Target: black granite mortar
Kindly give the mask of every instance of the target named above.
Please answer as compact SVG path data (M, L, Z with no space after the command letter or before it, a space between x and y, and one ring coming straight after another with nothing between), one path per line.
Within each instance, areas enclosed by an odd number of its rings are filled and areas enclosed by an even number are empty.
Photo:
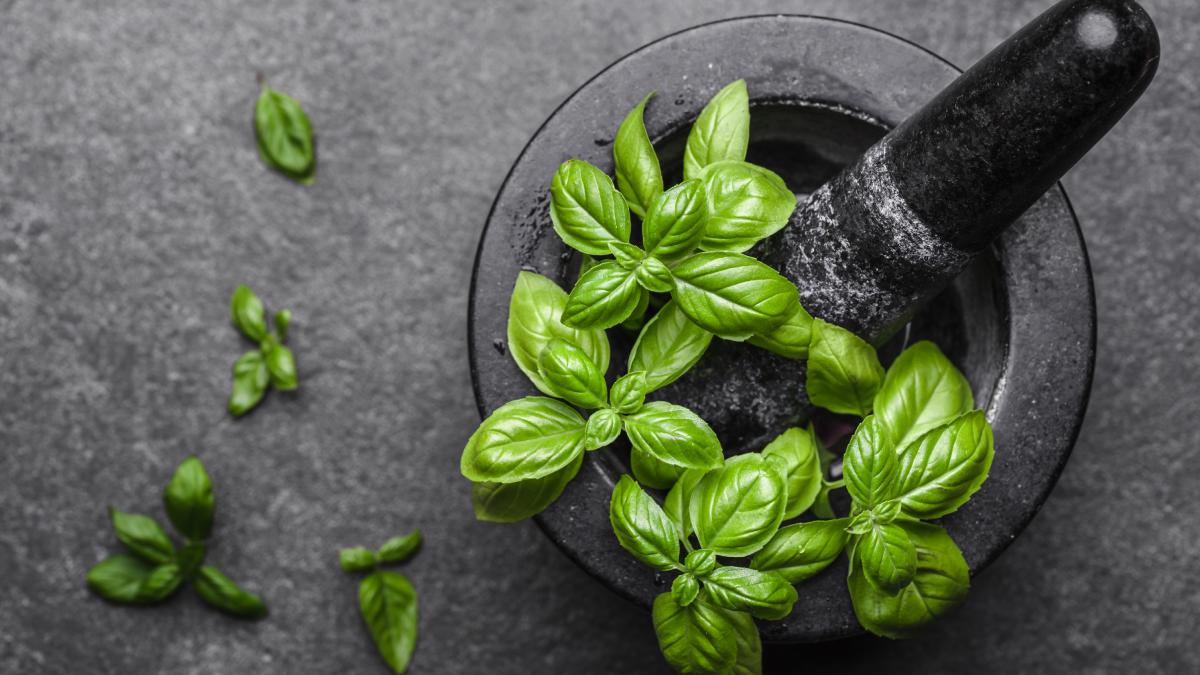
M475 392L482 416L512 399L537 393L504 350L507 305L518 270L532 269L571 287L578 259L553 233L548 215L548 185L557 165L578 156L612 173L611 140L622 117L649 90L660 92L647 108L646 123L668 175L677 174L686 130L711 95L734 78L747 79L753 107L749 160L776 170L800 195L815 190L954 80L959 71L932 53L899 38L864 26L814 17L764 15L704 25L659 40L618 61L575 92L537 132L511 170L494 203L479 246L471 294L469 337ZM997 453L989 480L967 506L942 521L976 574L1009 544L1041 507L1068 457L1084 413L1094 360L1095 308L1086 251L1065 193L1057 186L1039 200L883 349L885 360L906 342L925 337L935 340L968 377L995 430ZM748 346L716 340L703 362L661 396L696 409L716 430L729 454L758 450L766 441L808 414L802 386L805 366ZM646 607L671 581L638 563L619 547L608 523L608 500L614 482L627 470L627 449L618 446L589 454L579 474L556 503L536 519L547 535L583 568L620 594ZM761 623L764 640L784 642L827 640L860 633L845 587L843 561L800 587L796 611L784 621ZM633 336L613 329L613 377L620 374ZM760 245L759 254L770 254L787 230Z

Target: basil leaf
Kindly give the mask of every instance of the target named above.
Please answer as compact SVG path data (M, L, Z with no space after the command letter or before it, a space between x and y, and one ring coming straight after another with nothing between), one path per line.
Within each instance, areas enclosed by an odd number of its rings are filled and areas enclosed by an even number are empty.
M630 111L621 124L615 137L613 147L616 178L620 191L627 199L630 209L640 217L644 217L650 206L663 191L663 179L659 161L644 125L644 108L655 92L651 92L644 97L641 102Z
M685 560L685 568L694 575L700 578L706 578L717 566L716 556L713 551L706 549L698 549L689 553Z
M261 618L267 614L267 608L259 597L242 589L224 574L212 566L203 566L192 583L198 594L206 603L235 616L246 618Z
M680 527L679 531L681 539L685 539L694 531L688 511L688 506L692 493L697 485L709 471L705 469L691 469L684 472L670 489L664 502L664 510Z
M653 604L652 617L660 649L668 663L680 673L691 674L725 673L730 669L737 655L737 645L726 613L699 600L685 607L680 605L669 592L658 595Z
M567 485L577 474L582 464L583 457L580 453L565 467L544 477L511 483L473 483L471 494L475 517L479 521L506 523L516 522L531 517L544 510L558 498Z
M597 409L605 406L607 401L607 387L603 374L582 349L567 341L556 337L548 343L539 357L538 364L539 375L556 396L583 409Z
M276 312L274 316L274 321L280 340L285 339L291 322L292 314L290 310L284 309Z
M631 470L637 482L651 488L663 490L671 488L687 469L662 462L651 455L634 447L631 451Z
M739 339L771 331L796 312L799 306L798 293L793 285L773 269L751 257L736 253L711 252L697 254L682 261L673 270L676 284L673 296L684 313L698 326L718 335Z
M758 618L770 620L779 620L789 615L797 599L797 593L794 587L779 574L738 567L719 566L705 577L704 591L706 600L718 607L741 612L747 612Z
M540 397L528 397L507 403L487 418L470 438L462 456L460 467L462 474L471 481L510 483L547 476L570 464L583 450L585 421L575 410L556 400Z
M916 565L916 549L903 529L895 523L874 523L857 543L855 549L864 575L872 585L885 593L894 594L912 581Z
M510 301L507 334L509 351L519 367L540 391L549 395L555 395L538 373L538 357L549 342L555 338L561 338L581 348L603 373L608 369L610 357L609 341L603 330L583 330L567 326L559 320L567 302L568 294L548 278L531 272L520 271Z
M418 601L415 589L403 575L394 572L378 570L364 578L359 587L359 600L360 610L380 654L395 673L403 673L407 669L415 647L418 623Z
M316 163L315 147L310 119L298 102L291 97L264 85L255 108L255 124L259 154L264 163L293 179L309 185L315 177Z
M879 431L875 416L869 416L863 420L852 436L843 458L843 471L847 489L857 505L863 509L869 509L893 497L896 493L896 482L898 471L897 458Z
M768 332L750 337L748 342L753 345L793 360L807 360L812 336L812 329L813 317L801 306L797 312L789 316L782 324Z
M744 252L760 240L777 232L785 226L797 205L797 198L778 175L764 168L741 161L721 161L706 166L700 176L704 184L707 217L703 237L698 245L702 250Z
M975 411L960 417L951 423L927 432L910 445L898 458L897 497L904 512L918 519L936 519L951 513L968 501L987 478L994 456L994 444L992 430L982 411Z
M849 536L846 530L848 519L842 518L833 520L820 520L794 524L782 527L771 540L750 562L750 568L776 572L793 584L798 584L814 576L834 562L847 545Z
M641 562L661 571L675 569L679 559L680 544L677 534L677 525L667 515L656 501L651 497L629 476L625 474L616 484L610 500L610 521L614 532L621 546Z
M408 534L391 538L384 543L378 550L379 561L383 563L401 563L411 558L421 546L423 539L420 529L414 529Z
M280 391L289 391L297 388L297 378L293 354L289 348L277 343L272 343L265 352L265 361L273 386Z
M920 341L904 350L889 368L874 401L875 414L882 428L892 440L896 449L901 452L925 432L951 421L974 408L973 396L970 385L964 377L932 342Z
M150 571L138 590L137 602L153 603L164 600L172 595L178 588L183 580L183 576L180 566L174 563L169 563L156 566Z
M207 554L207 547L205 543L198 541L189 541L181 548L177 558L181 573L185 578L190 579L194 577L200 567L202 566Z
M607 408L596 411L588 418L585 427L583 446L586 451L595 450L608 445L615 441L622 428L622 421L618 413L614 409Z
M228 402L228 410L234 417L239 417L254 408L261 400L269 383L269 373L262 354L260 350L253 350L245 353L236 361L233 367L234 384Z
M363 547L346 548L339 551L339 559L340 565L344 571L351 572L358 572L371 570L375 567L377 560L375 552Z
M639 284L648 291L662 293L667 293L674 289L674 279L670 269L661 261L654 257L648 257L641 262L635 270L635 275Z
M624 424L626 433L634 447L667 464L687 468L711 468L721 464L723 455L720 443L712 429L696 414L684 407L660 401L655 401L644 405L639 411L625 417Z
M607 261L599 264L581 276L569 296L561 317L563 323L571 327L605 329L619 324L631 315L638 306L641 296L641 290L634 273L623 268L616 261Z
M692 253L704 235L706 220L706 204L703 184L698 178L683 182L660 195L650 206L643 224L643 241L647 254L669 263L675 262Z
M614 409L621 413L629 414L638 411L644 404L647 389L645 373L641 371L631 371L614 382L610 391L609 398Z
M87 583L92 590L102 597L113 602L130 603L144 602L139 592L154 568L141 560L128 555L118 554L109 557L91 568L87 575Z
M156 521L144 515L122 512L110 508L110 518L114 531L121 542L136 556L152 564L159 565L173 561L175 557L175 549L170 539Z
M787 482L787 507L785 511L785 519L795 518L812 506L821 487L822 475L816 441L808 429L790 428L770 443L761 453L769 462L776 462L783 471Z
M209 537L213 523L214 503L211 480L201 461L196 456L189 456L177 468L163 494L164 505L170 521L176 530L189 540L202 541Z
M250 288L244 285L239 285L233 294L231 301L231 315L233 323L246 337L256 342L262 341L267 336L264 308L262 302Z
M684 154L684 178L696 178L706 165L725 160L744 160L748 147L750 118L748 91L744 80L737 80L723 88L707 104L690 130Z
M693 490L688 501L689 518L702 547L724 556L747 556L762 548L773 536L779 527L786 507L787 489L783 478L760 455L746 454L727 460L724 466L708 473Z
M554 229L568 246L589 255L608 255L608 242L629 242L631 225L628 207L624 198L613 185L612 181L603 171L588 163L578 159L571 159L561 165L552 179L550 214Z
M919 628L946 614L965 599L969 586L969 571L960 551L951 538L939 527L921 522L904 522L902 526L916 549L917 562L913 581L894 595L879 590L866 579L857 555L851 556L848 584L856 616L863 627L875 634L892 638L904 638L913 636Z
M730 675L762 675L762 647L760 635L757 626L749 614L723 610L734 634L737 656Z
M629 371L644 371L648 392L656 390L674 381L689 370L704 354L711 342L713 335L689 320L675 301L669 301L643 328L630 354L628 365Z
M634 270L638 265L646 256L645 252L640 248L632 244L621 242L608 242L608 251L613 255L617 263L627 270Z
M849 331L815 318L813 323L812 340L809 350L806 389L811 402L816 406L838 413L864 416L871 413L874 399L884 375L875 350L872 346Z
M700 590L700 586L695 577L690 574L684 573L674 579L671 589L671 594L676 603L683 608L693 603L699 594Z
M640 331L645 319L645 314L649 306L650 294L645 288L639 288L639 297L638 302L633 312L620 324L622 328L631 331Z

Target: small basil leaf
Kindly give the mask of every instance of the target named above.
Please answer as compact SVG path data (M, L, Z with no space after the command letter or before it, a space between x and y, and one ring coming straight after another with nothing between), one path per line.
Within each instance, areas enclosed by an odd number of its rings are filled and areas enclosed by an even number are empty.
M692 574L702 579L708 576L717 566L716 556L713 551L706 549L698 549L689 553L685 560L685 568Z
M627 414L636 412L643 406L647 390L645 373L641 371L630 371L619 379L612 385L609 396L612 405L618 412Z
M566 486L577 474L584 458L579 453L566 467L541 478L509 483L473 483L471 494L475 517L481 521L507 523L516 522L540 513L558 498Z
M375 567L377 560L375 552L363 547L354 547L339 550L339 559L340 565L344 571L351 572L358 572L371 570Z
M381 656L395 673L404 673L410 662L415 646L418 624L418 601L416 591L403 575L391 571L377 570L363 579L359 587L359 599L360 611Z
M929 430L942 425L973 409L974 405L971 387L965 378L932 342L921 341L905 349L889 368L874 401L875 414L884 431L889 435L898 451L902 453L915 440Z
M610 408L604 408L593 413L587 420L585 430L583 446L586 451L592 451L606 446L615 441L622 428L622 421L618 413Z
M813 317L801 306L797 312L789 316L784 322L774 329L766 333L753 336L747 341L751 344L793 360L803 360L808 358L812 334Z
M871 413L874 399L884 375L875 350L872 346L846 329L815 318L813 325L812 340L809 350L806 389L811 402L816 406L838 413L866 416Z
M700 327L718 335L744 339L750 335L769 332L795 313L799 306L798 293L793 285L773 269L751 257L736 253L711 252L697 254L682 261L673 269L676 285L673 297L685 314Z
M287 347L277 343L272 343L266 351L265 362L272 383L275 388L282 391L293 390L297 388L297 378L293 352Z
M677 534L677 526L654 499L647 494L630 476L624 475L618 482L613 491L610 502L610 522L620 544L623 548L643 563L661 571L673 570L678 564L680 544Z
M623 268L615 260L601 263L582 275L569 296L561 317L563 323L571 327L605 329L620 324L634 312L641 298L641 291L634 273Z
M758 628L751 616L747 613L722 610L725 614L735 638L737 656L730 675L762 675L762 645Z
M148 603L160 602L173 594L184 579L180 566L174 563L166 563L153 568L147 576L138 590L138 601Z
M703 237L699 243L701 250L744 252L760 240L777 232L786 225L797 204L797 198L778 175L764 168L741 161L724 161L707 165L701 175L705 189L707 218Z
M555 395L538 373L538 358L547 344L555 338L561 338L581 348L603 373L607 371L610 358L610 345L603 330L583 330L567 326L559 320L567 302L568 294L548 278L531 272L520 271L510 301L507 331L509 352L520 368L539 390L548 395Z
M721 464L723 455L720 443L712 429L696 414L684 407L660 401L655 401L644 405L639 411L625 417L625 431L634 447L667 464L688 468L712 468Z
M820 520L794 524L782 527L771 540L750 562L750 568L776 572L793 584L798 584L812 577L834 562L846 546L849 538L846 528L849 523L848 519Z
M748 91L744 80L737 80L723 88L707 104L690 130L684 154L684 178L694 178L700 175L702 169L709 164L725 160L744 160L748 147L750 118Z
M639 296L637 304L633 312L620 324L622 328L631 331L639 331L644 323L646 312L649 306L650 294L645 288L639 288Z
M87 575L87 583L93 591L102 597L113 602L132 603L143 602L139 592L154 568L150 565L129 555L119 554L107 558L90 569Z
M263 303L250 288L244 285L239 285L233 294L231 301L231 315L233 323L246 337L256 342L263 340L267 333Z
M255 619L267 615L267 608L259 597L242 589L224 574L212 566L203 566L193 581L194 587L201 598L210 605L235 616Z
M571 159L560 166L552 179L550 214L555 230L566 244L583 253L594 255L608 255L608 242L629 242L631 225L628 207L624 198L613 185L612 181L603 171L581 160Z
M898 470L897 458L878 428L878 423L873 415L863 420L852 436L843 459L843 470L847 489L857 505L863 509L869 509L895 496Z
M901 504L899 500L895 499L891 499L875 506L870 512L875 523L890 523L896 520L901 514Z
M160 565L173 561L175 557L175 549L170 539L156 521L144 515L121 512L115 509L110 509L110 519L115 533L120 541L136 556L152 564Z
M669 301L643 328L630 354L628 365L630 371L644 371L648 392L656 390L674 381L689 370L703 355L711 343L713 334L696 325L683 312L675 301Z
M920 522L905 522L902 526L916 549L916 566L912 583L893 595L879 590L867 580L857 555L851 556L848 584L856 616L863 627L875 634L896 639L911 637L923 626L946 614L965 599L969 586L969 571L961 553L951 538L940 527Z
M644 125L644 110L649 100L656 93L652 92L629 112L621 124L615 137L613 147L617 185L627 200L631 209L643 218L651 205L663 190L663 179L659 161Z
M855 548L863 573L871 584L885 593L894 594L912 581L916 566L916 549L903 529L899 525L891 523L875 523L866 533L862 535Z
M538 364L539 375L555 395L581 408L588 409L597 409L605 406L607 397L607 388L603 373L582 349L567 341L556 337L548 343L539 357Z
M848 534L855 535L861 535L870 531L873 526L873 521L872 512L868 511L861 511L851 518L846 530Z
M646 255L642 249L632 244L621 242L609 242L608 245L609 252L613 255L617 263L627 270L634 270Z
M233 367L234 382L228 402L228 411L236 417L240 417L254 408L261 400L269 383L269 373L262 354L260 350L253 350L245 353L236 361Z
M648 257L639 264L634 272L639 284L648 291L662 293L667 293L674 289L674 279L670 269L661 261L654 257Z
M189 456L177 468L163 494L164 505L170 521L176 530L189 540L202 541L209 537L213 523L214 503L211 480L200 460L194 456Z
M292 315L290 310L284 309L276 312L274 316L274 321L276 328L280 340L286 339L287 334L290 326Z
M692 493L697 485L709 471L705 469L692 469L684 472L670 489L664 503L664 511L680 526L679 533L681 539L685 539L695 530L690 520L688 507Z
M821 488L822 476L816 441L808 429L792 428L787 430L764 448L762 454L768 461L778 462L784 473L787 483L788 498L785 519L795 518L812 506Z
M384 543L378 550L378 557L380 562L390 564L403 562L411 558L421 546L423 540L421 530L414 529L408 534L391 538Z
M543 477L556 472L571 463L583 450L585 421L575 410L556 400L540 397L528 397L507 403L487 418L470 438L462 456L460 468L463 475L471 481L510 483Z
M688 503L689 519L702 546L724 556L746 556L758 551L771 539L779 527L786 507L787 489L783 477L758 454L746 454L727 460L724 466L708 473L692 491Z
M261 159L268 165L293 179L306 184L311 183L315 175L316 163L315 147L310 119L298 102L291 97L264 85L256 105L255 120L257 144Z
M188 579L192 579L206 559L207 547L204 542L196 541L189 541L181 548L177 559L183 576Z
M904 512L918 519L936 519L951 513L968 501L987 478L994 456L994 441L991 427L982 411L975 411L960 417L951 423L927 432L910 445L898 458L897 498Z
M675 262L694 252L705 232L706 204L703 184L698 178L683 182L660 195L651 205L643 223L643 240L647 253L665 262Z
M789 615L797 599L797 593L794 587L779 574L738 567L719 566L705 577L704 591L706 599L715 606L735 611L746 612L760 619L779 620Z
M631 470L637 482L651 488L663 490L671 488L687 469L662 462L650 454L635 447L631 449Z
M737 646L729 620L724 612L700 600L694 602L685 607L680 605L669 592L658 595L653 604L652 617L660 649L668 663L681 673L725 673L730 669L737 655Z
M682 607L686 607L695 601L700 591L700 585L694 576L685 573L675 578L672 584L671 593L676 603Z

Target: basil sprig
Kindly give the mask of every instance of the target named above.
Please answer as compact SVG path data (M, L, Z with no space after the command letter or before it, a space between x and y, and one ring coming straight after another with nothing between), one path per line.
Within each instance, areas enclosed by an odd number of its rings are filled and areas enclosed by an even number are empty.
M147 516L109 509L110 518L116 536L132 555L118 554L110 556L93 567L87 574L87 583L94 592L109 601L128 604L148 604L162 601L169 597L186 581L190 581L198 594L208 604L238 617L256 619L267 615L266 607L258 596L244 590L214 567L204 565L213 519L214 504L211 481L200 460L194 456L187 459L179 466L164 492L164 503L169 519L176 531L184 537L184 545L179 548L155 520Z
M410 581L402 574L381 568L381 566L406 562L417 552L422 540L420 531L415 529L409 534L392 538L375 551L361 547L342 549L339 555L341 567L348 572L370 572L359 584L359 601L360 611L380 655L395 673L400 674L407 670L416 645L418 622L418 601L416 592Z
M233 369L234 382L228 402L228 411L237 418L258 406L269 386L281 391L295 390L298 385L294 356L290 349L283 344L291 321L291 311L282 309L274 315L274 332L267 326L263 304L250 288L242 284L235 291L231 299L231 314L234 325L249 339L257 343L259 348L244 353L235 363Z
M311 121L299 103L293 98L268 86L264 82L255 108L255 125L258 152L263 162L286 176L303 184L310 184L315 180L316 166L316 145L313 135Z

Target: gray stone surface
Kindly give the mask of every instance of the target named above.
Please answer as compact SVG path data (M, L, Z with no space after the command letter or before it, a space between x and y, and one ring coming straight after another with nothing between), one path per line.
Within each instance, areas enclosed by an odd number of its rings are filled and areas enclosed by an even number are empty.
M821 14L876 24L967 65L1049 4L1044 0L846 2L633 2L310 2L104 3L0 0L0 571L0 673L291 673L384 672L357 617L354 578L337 570L335 550L421 526L428 545L406 569L421 593L421 635L412 673L664 673L646 615L589 580L528 524L502 527L474 523L456 461L476 418L465 358L466 291L478 229L505 172L534 128L582 81L623 53L667 32L728 15L779 11ZM1091 248L1098 296L1099 350L1092 404L1077 450L1043 512L1000 560L978 578L966 607L919 639L901 644L869 639L768 652L769 672L812 672L824 666L851 672L1193 672L1200 669L1197 503L1200 292L1198 239L1200 7L1191 0L1147 0L1163 38L1163 64L1145 99L1065 180ZM217 543L209 559L268 599L272 617L250 625L207 611L189 591L159 608L110 607L85 590L86 569L118 546L105 524L105 504L162 516L159 494L173 467L189 452L200 453L217 483ZM261 410L235 423L223 411L231 363L246 346L227 323L227 297L238 282L250 283L272 307L291 307L302 386L296 396L271 395ZM305 103L319 132L320 168L315 186L300 188L263 169L255 154L250 122L257 70Z

